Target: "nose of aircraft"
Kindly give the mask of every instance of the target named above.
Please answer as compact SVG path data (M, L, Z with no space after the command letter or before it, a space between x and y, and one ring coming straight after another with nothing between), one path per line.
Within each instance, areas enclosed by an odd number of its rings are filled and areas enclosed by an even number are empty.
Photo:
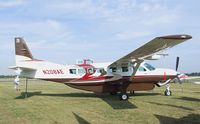
M168 75L172 75L177 76L178 72L172 69L165 69L166 74Z
M164 73L164 75L172 76L176 77L178 74L178 72L172 69L162 68L158 68L160 69L155 69L158 71L162 73Z

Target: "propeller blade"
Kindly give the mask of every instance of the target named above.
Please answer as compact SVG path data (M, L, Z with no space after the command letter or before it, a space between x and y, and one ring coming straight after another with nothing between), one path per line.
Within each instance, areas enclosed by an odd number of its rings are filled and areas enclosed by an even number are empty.
M177 57L176 60L176 72L178 70L179 62L179 57Z
M176 61L176 66L175 70L178 71L179 63L180 58L177 56ZM181 75L179 74L177 74L176 78L180 85L181 83L182 85L182 81L179 76Z

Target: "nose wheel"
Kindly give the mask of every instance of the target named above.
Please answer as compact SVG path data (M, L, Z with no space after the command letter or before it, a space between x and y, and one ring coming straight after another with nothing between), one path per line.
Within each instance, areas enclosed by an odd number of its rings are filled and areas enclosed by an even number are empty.
M164 91L165 96L171 96L172 94L171 90L170 89L170 84L167 84L166 87L165 93Z
M169 90L165 90L164 94L166 95L164 96L171 96L172 92Z

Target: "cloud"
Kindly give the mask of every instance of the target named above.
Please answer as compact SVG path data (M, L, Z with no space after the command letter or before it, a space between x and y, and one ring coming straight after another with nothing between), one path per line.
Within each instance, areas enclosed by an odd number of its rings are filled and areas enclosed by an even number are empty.
M27 33L29 35L37 35L39 37L48 38L54 36L59 37L63 37L63 35L66 35L68 30L67 31L67 27L60 22L59 21L47 19L48 20L34 21L27 21L23 22L19 21L0 22L0 27L2 30L1 29L0 33L16 35L25 35L26 37Z
M9 8L22 5L25 3L25 0L8 0L6 1L0 1L0 8Z
M176 13L179 8L173 7L175 8L171 8L165 4L161 4L163 3L158 1L152 2L148 2L133 0L125 0L107 1L103 1L99 2L88 0L83 0L76 2L73 1L64 3L60 2L59 2L55 4L50 4L48 7L52 10L57 10L57 12L62 13L70 13L79 14L85 17L95 19L93 18L101 19L105 19L109 21L118 21L135 20L139 18L140 19L147 19L144 17L148 17L151 20L157 20L160 15L163 19L163 20L171 18L169 17L175 18L173 17L177 14ZM164 21L160 20L162 21L156 21L156 23L160 23L164 22L165 23L169 21ZM168 15L169 13L174 16L162 17L164 16L161 15Z
M150 35L150 32L142 31L125 31L123 32L117 33L116 35L116 39L121 40L125 40L132 39L140 37L144 37L145 36Z
M91 23L94 21L97 25L90 25L96 27L97 30L93 30L92 34L98 31L100 32L104 32L111 35L110 37L114 38L109 40L123 40L138 37L148 36L148 35L159 32L159 30L164 30L162 29L169 26L167 25L175 25L179 20L179 14L181 11L181 7L177 6L170 6L164 2L152 0L153 1L145 1L131 0L122 0L110 1L104 0L100 2L99 1L85 0L75 1L70 1L65 3L59 2L52 4L51 3L47 6L51 12L55 10L58 15L66 15L66 19L70 18L71 19L87 21L87 23ZM154 31L156 27L156 32ZM92 27L87 27L90 28Z
M103 41L107 42L109 40L109 42L124 40L128 40L134 38L138 38L142 37L147 36L155 32L151 29L157 28L161 25L166 24L171 24L175 23L179 19L176 13L180 10L175 7L171 7L158 1L153 1L148 2L133 0L123 0L109 1L105 0L101 1L83 0L75 1L61 2L63 1L51 2L51 1L46 4L43 2L35 1L37 2L28 2L26 7L21 10L25 10L30 8L31 12L27 11L26 16L23 15L23 13L18 16L17 20L13 21L9 20L9 21L0 22L1 33L6 34L29 37L36 43L35 40L42 46L47 47L53 44L48 44L48 46L41 45L47 42L51 42L56 41L57 46L61 46L67 42L71 42L73 44L78 43L82 40L88 40L88 42L94 40L103 42ZM23 0L12 0L14 1L0 2L0 7L7 7L18 6L23 4L26 2ZM85 21L87 25L88 23L87 28L81 29L77 25L84 25ZM67 19L72 19L72 21L80 20L80 23L67 23L70 21ZM37 7L38 3L41 7L39 11ZM102 36L108 40L102 40ZM38 15L33 17L32 15ZM63 19L59 19L62 17ZM84 37L80 36L83 35Z
M1 53L12 52L14 49L14 45L13 43L14 37L22 37L26 40L28 45L29 45L30 49L36 50L39 49L45 51L49 51L56 49L59 51L59 48L65 49L63 48L74 38L73 34L68 30L67 26L63 25L62 22L60 22L56 20L47 19L47 20L38 21L18 22L0 22L0 29L1 29L0 33L2 36L0 39L0 44L2 44L0 47Z

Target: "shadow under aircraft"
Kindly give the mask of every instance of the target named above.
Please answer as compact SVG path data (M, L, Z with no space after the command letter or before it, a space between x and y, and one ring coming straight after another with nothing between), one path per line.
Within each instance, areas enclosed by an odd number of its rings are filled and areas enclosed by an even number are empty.
M157 105L162 106L173 107L185 110L193 111L193 109L187 107L174 105L170 104L165 104L153 102L146 102L148 103Z
M101 94L87 93L43 93L40 91L36 91L38 92L28 92L27 94L27 98L29 98L33 96L44 96L61 97L82 97L87 98L85 97L92 98L100 98L104 101L110 106L114 109L133 109L138 108L135 105L127 100L128 101L119 101L117 97L113 96L109 96L105 94ZM26 92L22 92L20 96L19 96L14 99L25 99Z
M156 118L157 116L158 120L159 118L160 124L199 124L200 122L200 115L198 114L190 114L181 118L175 118L159 115L155 115Z
M187 101L196 102L200 102L200 99L189 97L182 97L178 98L175 99L177 99Z

